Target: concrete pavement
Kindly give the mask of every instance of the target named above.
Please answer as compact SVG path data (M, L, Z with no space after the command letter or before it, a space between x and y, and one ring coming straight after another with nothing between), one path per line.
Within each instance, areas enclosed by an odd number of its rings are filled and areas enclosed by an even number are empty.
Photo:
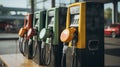
M105 67L120 67L120 38L115 38L105 37L105 54L104 52L105 58Z
M0 54L8 54L19 53L18 39L18 34L16 33L0 33Z
M105 38L105 55L104 53L105 57L105 67L120 67L120 38ZM0 40L0 55L10 54L14 54L21 53L19 51L18 40L17 39L13 40L15 39L9 39L12 38L18 38L18 34L11 34L5 33L7 34L0 34L0 38L2 39L3 38L8 40Z
M0 55L3 54L1 55L6 54L12 54L19 53L19 51L18 40L3 40L1 41L0 39Z

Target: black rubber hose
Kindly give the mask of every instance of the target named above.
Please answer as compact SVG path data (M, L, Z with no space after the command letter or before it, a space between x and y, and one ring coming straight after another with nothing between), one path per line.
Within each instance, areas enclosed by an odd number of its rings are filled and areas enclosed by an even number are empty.
M49 52L46 50L47 44L43 51L43 62L45 66L48 66L50 64L51 58L51 49Z
M23 53L22 48L22 43L21 39L23 38L19 37L19 50L22 54Z
M63 54L61 62L61 67L66 67L66 54Z
M78 39L76 37L78 36L75 36L72 41L73 46L72 47L73 51L72 49L73 53L72 51L72 58L71 65L72 63L71 67L77 67L77 61L76 50L75 46L77 42Z
M33 50L33 59L37 54L38 46L38 42L36 41L32 41L32 45L33 45L35 50ZM37 43L36 44L36 42L37 42Z
M61 62L61 67L66 67L66 55L68 47L65 42L64 44L63 42L64 47L63 45L63 54Z
M44 66L48 66L50 64L51 60L52 47L52 45L51 44L47 44L47 46L44 42L44 47L41 48L41 61ZM50 47L51 47L51 48L50 49ZM48 49L49 49L49 50L48 51Z
M77 67L77 58L75 54L72 56L72 58L71 67Z
M25 49L24 51L25 46L24 37L22 38L23 37L19 37L19 50L25 57ZM21 39L22 39L22 40L21 41Z

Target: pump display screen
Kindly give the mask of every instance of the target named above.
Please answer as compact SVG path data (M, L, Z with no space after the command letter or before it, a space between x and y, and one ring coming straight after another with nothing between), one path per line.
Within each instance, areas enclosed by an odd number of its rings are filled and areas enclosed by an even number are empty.
M73 6L75 7L71 7L70 10L70 14L79 14L80 10L80 6Z
M37 18L39 18L39 14L37 12L35 16Z
M48 19L48 23L49 25L47 26L53 26L54 21L54 17L55 11L49 11L48 15L49 13Z
M70 8L70 26L76 26L74 27L78 26L79 18L80 10L80 6L74 6Z
M55 12L53 11L49 11L49 16L54 16Z

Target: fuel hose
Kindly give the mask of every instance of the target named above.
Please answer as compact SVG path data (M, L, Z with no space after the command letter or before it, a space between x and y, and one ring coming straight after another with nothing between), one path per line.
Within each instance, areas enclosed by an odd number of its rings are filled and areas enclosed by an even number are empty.
M33 55L32 58L34 58L36 56L38 48L38 41L36 39L35 41L31 39L29 39L29 41L28 45L33 45L34 47L33 51Z
M65 43L63 43L64 47L63 45L63 54L61 62L61 67L66 67L66 55L68 47Z
M75 41L73 39L72 44L73 42L72 51L72 56L71 67L77 67L77 61L76 50L75 45Z
M77 67L77 62L76 49L76 44L78 40L77 38L77 34L76 32L72 41L72 45L73 43L72 48L72 60L71 65L72 63L71 67Z
M19 37L19 48L20 52L24 55L22 56L25 56L25 49L27 46L27 41L25 37Z
M44 66L48 66L50 64L51 60L52 47L52 38L49 38L49 44L46 44L45 41L42 41L41 48L41 62L42 62Z
M35 25L34 29L35 31L33 32L35 32L33 37L33 41L32 39L31 43L33 46L33 57L34 59L37 54L39 42L38 41L38 36L37 35L38 29L37 24L38 26L38 19L37 22Z
M72 51L71 56L72 54L72 59L70 65L71 63L70 67L77 67L77 61L76 50L75 46L77 41L78 40L73 38L72 43L73 44L72 47ZM69 59L66 59L66 55L68 50L67 51L68 47L68 44L67 46L64 42L63 45L64 45L63 49L63 53L61 65L62 67L66 67L66 60L67 60Z
M75 47L73 45L72 47L72 59L70 65L71 63L70 67L77 67L76 63L77 63L76 55L75 51ZM68 46L64 44L63 51L63 53L61 65L62 67L66 67L66 55L68 47Z
M39 51L39 48L40 50L39 54L40 52L40 55L38 60L40 60L40 65L44 65L41 58L42 54L41 56L41 50L39 47L39 45L42 43L36 39L34 40L33 41L33 57L31 58L35 58L38 54L37 55L37 51Z

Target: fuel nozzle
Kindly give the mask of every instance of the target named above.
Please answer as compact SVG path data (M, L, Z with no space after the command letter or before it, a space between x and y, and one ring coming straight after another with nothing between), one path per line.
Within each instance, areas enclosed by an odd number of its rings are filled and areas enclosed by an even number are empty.
M63 50L62 63L61 61L62 65L61 63L62 67L66 67L66 55L68 48L68 46L69 42L73 40L73 44L74 43L76 43L76 41L74 41L75 39L75 34L76 28L72 27L64 30L63 31L60 36L60 38L63 43Z
M27 33L27 39L29 39L34 36L36 32L35 29L31 28L30 28Z
M76 31L76 28L72 27L64 30L62 31L64 32L62 32L60 37L61 41L67 43L65 42L69 42L73 39L75 31Z
M39 37L41 40L42 41L41 48L44 48L45 43L47 40L49 44L51 44L52 36L52 31L53 30L44 28L40 31L39 36Z
M20 29L18 35L21 37L25 36L24 35L27 31L28 30L24 29L24 27Z
M66 53L68 46L69 42L72 41L72 45L74 42L74 45L77 41L77 36L75 30L76 32L76 28L72 27L64 30L63 31L61 34L60 38L63 43L64 47L63 48L63 54Z
M52 37L52 31L49 29L43 28L39 34L39 38L42 40L46 40L48 38Z

